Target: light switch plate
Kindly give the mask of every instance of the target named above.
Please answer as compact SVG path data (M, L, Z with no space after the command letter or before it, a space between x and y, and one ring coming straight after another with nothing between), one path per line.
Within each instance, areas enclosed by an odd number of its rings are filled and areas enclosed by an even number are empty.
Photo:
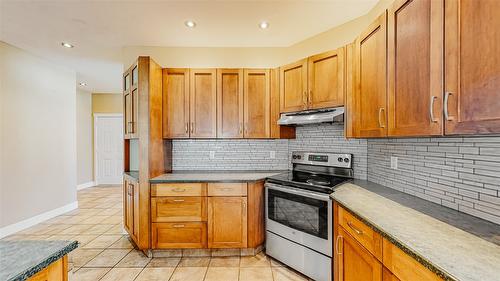
M276 151L270 151L270 159L275 159L276 155Z
M397 170L398 168L398 157L391 156L391 169Z

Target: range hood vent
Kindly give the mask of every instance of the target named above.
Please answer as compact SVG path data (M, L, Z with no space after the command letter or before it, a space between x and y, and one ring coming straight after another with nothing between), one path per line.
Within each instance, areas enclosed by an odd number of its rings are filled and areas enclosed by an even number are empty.
M278 125L301 125L321 123L342 123L344 120L344 107L338 107L332 108L306 111L290 113L283 113L278 121Z

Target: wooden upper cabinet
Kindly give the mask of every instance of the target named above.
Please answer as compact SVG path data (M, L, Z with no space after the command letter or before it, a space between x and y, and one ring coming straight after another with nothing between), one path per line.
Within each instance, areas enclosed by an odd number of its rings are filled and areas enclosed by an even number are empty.
M137 128L138 122L138 100L139 102L138 93L138 63L136 62L131 68L124 73L123 78L123 85L124 123L124 139L138 138L138 132Z
M336 239L340 242L336 246L337 254L336 256L338 264L338 281L357 281L361 280L366 281L382 281L382 264L360 244L346 232L343 228L339 227L338 232L340 239Z
M270 69L244 69L244 138L270 138Z
M500 133L500 19L499 15L500 7L500 1L492 0L446 0L445 5L445 97L445 101L449 102L445 106L445 134L473 134Z
M270 137L276 139L290 139L295 138L295 127L291 126L281 126L277 123L281 116L280 111L280 68L270 69L270 120L271 118L270 127Z
M216 69L190 69L190 96L189 100L190 106L190 138L215 138L217 134L217 113L216 108L217 104L216 73Z
M344 58L345 48L344 47L324 53L309 57L308 60L308 108L312 109L341 106L344 105L344 65L345 63Z
M290 112L299 111L307 109L307 65L308 59L304 59L297 62L280 67L280 112Z
M243 69L217 69L217 138L243 138Z
M443 71L443 16L444 0L396 0L388 12L388 136L407 136L442 135L442 101L443 81L442 77Z
M132 98L130 86L131 77L130 75L130 71L128 71L124 73L123 78L123 85L124 89L123 96L123 101L124 109L123 107L124 117L124 135L125 139L129 139L130 137L132 121L132 111L133 113L132 104Z
M188 138L189 136L189 69L163 69L163 138Z
M386 70L387 58L386 53L387 47L386 40L387 36L386 29L387 14L384 12L356 39L354 49L353 82L352 99L348 99L347 109L351 131L353 136L358 137L383 137L387 135L387 120L386 116L387 112Z
M208 197L208 248L247 248L247 197Z

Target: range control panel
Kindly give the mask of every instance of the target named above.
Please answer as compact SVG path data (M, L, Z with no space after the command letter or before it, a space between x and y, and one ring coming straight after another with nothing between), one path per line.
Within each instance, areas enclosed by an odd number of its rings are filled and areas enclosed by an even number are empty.
M292 163L302 164L323 166L338 167L347 168L351 168L352 164L352 154L327 153L317 152L308 152L296 151L292 153Z

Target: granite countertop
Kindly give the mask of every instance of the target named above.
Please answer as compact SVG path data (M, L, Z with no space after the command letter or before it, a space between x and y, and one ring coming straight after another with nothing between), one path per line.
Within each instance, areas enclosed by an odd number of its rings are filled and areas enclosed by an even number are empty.
M154 178L150 179L150 183L158 183L181 182L253 182L263 180L267 177L275 175L286 171L174 171L171 173L167 173Z
M39 272L51 264L78 247L78 241L0 241L0 280L5 281L12 281L25 280Z
M424 200L371 182L356 180L338 187L331 196L333 199L386 238L428 268L447 280L487 281L500 280L500 225L494 224Z
M130 176L132 178L137 180L138 182L139 178L139 172L137 171L127 171L129 172L124 172L124 174Z

